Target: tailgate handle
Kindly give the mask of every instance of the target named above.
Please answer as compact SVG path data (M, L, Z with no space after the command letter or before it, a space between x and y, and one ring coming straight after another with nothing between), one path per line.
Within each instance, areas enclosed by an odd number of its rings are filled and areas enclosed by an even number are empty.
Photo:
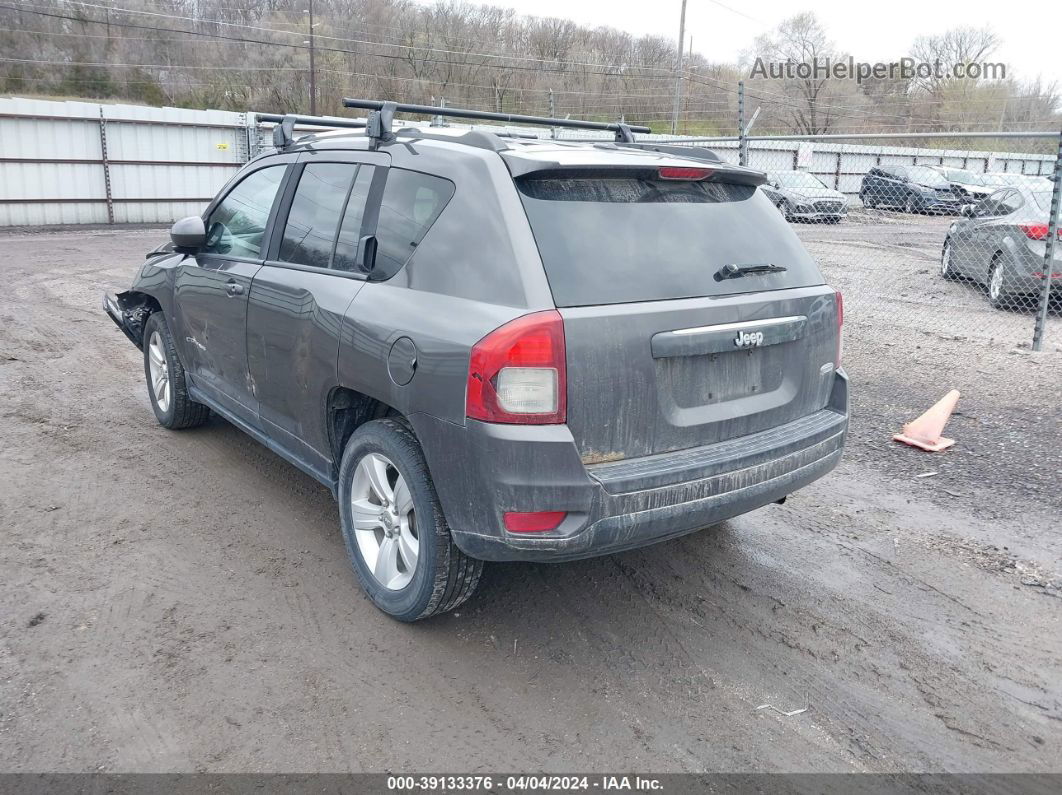
M745 350L793 341L805 336L807 324L807 316L790 316L780 318L720 324L656 333L651 340L651 349L653 358L663 358L702 355Z

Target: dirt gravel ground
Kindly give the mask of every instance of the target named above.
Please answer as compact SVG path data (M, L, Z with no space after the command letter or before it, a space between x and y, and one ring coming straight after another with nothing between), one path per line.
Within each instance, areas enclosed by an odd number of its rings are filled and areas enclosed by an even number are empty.
M477 595L458 612L412 626L395 623L370 606L347 566L334 503L326 490L221 420L187 433L159 429L148 406L139 354L99 311L100 293L127 285L141 256L165 234L158 230L86 230L0 234L0 605L0 770L9 771L900 771L1062 771L1062 505L1058 483L1062 328L1053 319L1053 348L1036 356L978 334L925 331L918 315L852 297L859 273L844 271L844 226L799 230L850 296L846 364L854 380L852 428L846 461L828 477L777 505L677 541L602 559L559 565L489 565ZM895 445L889 435L952 387L964 390L954 449L937 457ZM940 218L893 228L921 241L902 276L915 286ZM762 705L808 711L786 718Z

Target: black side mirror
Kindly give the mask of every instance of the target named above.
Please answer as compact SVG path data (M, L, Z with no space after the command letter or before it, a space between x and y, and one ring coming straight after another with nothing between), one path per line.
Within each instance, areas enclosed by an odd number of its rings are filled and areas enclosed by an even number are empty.
M359 266L363 273L371 274L375 266L378 244L376 236L372 235L362 237L359 241Z
M198 216L192 216L180 220L173 224L170 231L171 239L177 251L194 252L202 248L206 240L206 229L202 218Z

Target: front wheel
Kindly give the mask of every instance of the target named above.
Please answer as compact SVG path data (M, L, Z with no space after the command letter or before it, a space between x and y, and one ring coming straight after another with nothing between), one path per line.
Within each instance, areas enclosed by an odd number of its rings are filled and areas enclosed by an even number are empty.
M947 280L954 280L958 278L958 274L955 269L952 260L953 255L952 250L952 245L950 239L946 240L942 251L940 268L941 276Z
M200 426L210 418L210 411L208 407L189 398L185 371L178 357L167 322L161 312L153 312L144 326L143 348L145 375L152 408L159 424L169 429L184 429Z
M993 308L1000 310L1010 308L1012 302L1009 296L1004 292L1005 266L1001 257L997 255L993 260L988 275L987 290L989 301Z
M470 597L478 584L483 563L464 554L454 543L440 505L420 445L409 427L399 419L382 419L366 423L352 435L345 448L339 472L339 499L342 531L350 560L364 589L377 608L401 621L414 621L454 609Z
M918 208L915 197L913 194L907 196L907 198L904 206L905 212L910 214L914 214L918 212Z

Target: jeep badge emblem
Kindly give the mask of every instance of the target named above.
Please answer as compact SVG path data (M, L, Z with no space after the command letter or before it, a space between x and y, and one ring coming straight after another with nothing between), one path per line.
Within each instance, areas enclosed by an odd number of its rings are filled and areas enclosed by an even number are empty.
M739 332L734 340L735 345L740 348L746 348L757 347L763 344L764 338L763 332Z

